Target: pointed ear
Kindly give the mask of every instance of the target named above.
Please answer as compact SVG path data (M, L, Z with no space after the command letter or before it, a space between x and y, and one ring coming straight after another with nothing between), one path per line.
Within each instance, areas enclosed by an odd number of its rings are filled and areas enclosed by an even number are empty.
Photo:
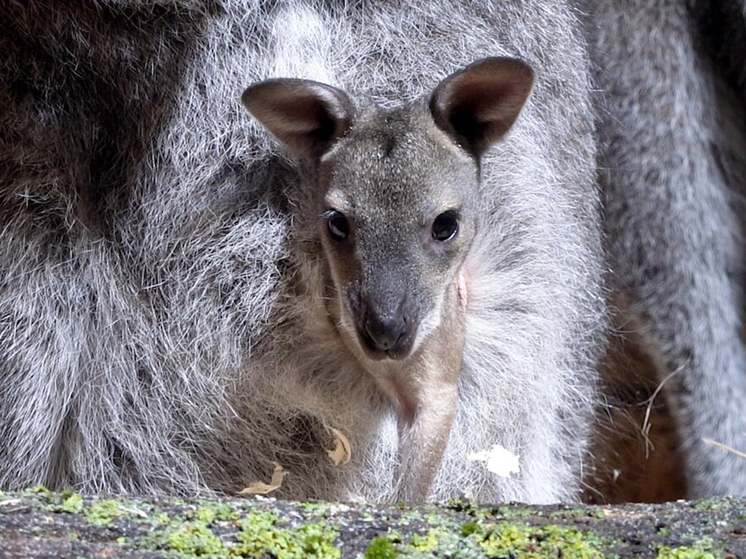
M502 138L514 123L530 93L533 82L533 70L524 62L517 59L499 57L479 60L444 79L435 89L430 100L430 110L437 125L474 156L479 157L493 144Z
M336 88L315 81L292 79L274 79L255 84L246 89L242 96L242 102L251 114L274 136L298 155L308 157L319 157L328 150L332 143L349 129L354 111L352 103L346 93Z

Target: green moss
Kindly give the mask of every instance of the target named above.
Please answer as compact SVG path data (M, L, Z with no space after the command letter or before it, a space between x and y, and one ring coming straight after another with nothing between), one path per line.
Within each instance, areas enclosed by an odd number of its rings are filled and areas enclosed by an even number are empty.
M169 534L168 539L168 545L170 549L182 554L194 556L226 556L227 550L221 539L213 533L203 522L196 521L185 523L177 530Z
M215 513L212 509L204 507L201 507L186 516L191 519L195 519L206 524L212 523L215 519Z
M324 502L300 502L298 504L299 508L312 513L319 516L327 514L331 508L331 504Z
M260 557L271 556L277 559L302 559L307 558L330 559L337 559L341 557L341 550L334 545L337 536L337 532L321 524L309 524L293 529L281 529L277 527L278 519L275 515L268 513L254 513L247 516L242 523L242 530L238 535L239 544L231 550L231 555L243 557Z
M492 511L486 507L480 507L469 502L456 499L451 499L446 507L459 513L460 512L465 513L478 520L486 519L490 517Z
M499 506L492 509L489 516L483 518L496 517L504 519L526 519L533 518L540 516L537 510L532 508L515 506Z
M539 527L534 527L521 523L502 522L495 525L484 527L473 533L472 538L476 537L479 544L488 558L505 558L520 557L526 559L536 559L548 557L560 557L564 559L594 559L603 557L601 550L600 542L593 536L584 534L574 529L551 525Z
M715 497L711 498L702 499L694 505L694 509L698 511L720 511L729 509L731 505L725 499Z
M713 544L711 538L703 538L691 546L684 546L673 548L665 546L659 547L657 551L657 559L716 559L723 554L713 552Z
M258 512L249 513L239 521L239 511L229 505L203 503L199 508L186 513L186 520L180 518L172 519L164 513L153 512L152 522L157 528L147 539L141 540L145 547L154 551L165 549L185 557L198 557L207 556L219 558L235 557L285 559L340 559L342 551L334 545L337 535L336 531L321 523L308 524L295 528L281 528L279 519L274 513ZM231 527L238 526L241 530L234 536L230 534L225 541L209 526L220 522L231 522Z
M187 514L187 518L197 520L209 524L218 521L229 521L238 519L238 515L237 511L227 504L216 503L214 504L204 504L194 511Z
M436 530L429 530L426 536L422 536L416 534L412 536L408 545L411 549L422 552L428 552L433 551L438 547L440 532Z
M300 528L295 531L300 543L299 549L302 553L296 557L315 557L327 559L336 559L341 557L341 550L333 544L338 534L319 524L309 524Z
M404 540L404 536L400 533L396 531L390 531L386 536L392 543L397 544L402 543Z
M75 514L80 514L83 510L84 506L84 502L82 496L77 493L73 493L66 497L60 506L59 510L70 513Z
M102 526L109 525L113 519L118 518L124 515L124 511L121 510L120 503L116 500L95 501L83 509L83 513L87 521L93 524Z
M488 558L500 558L543 559L549 557L568 559L600 559L604 557L600 540L592 534L588 535L574 529L554 525L534 526L521 522L504 521L496 523L486 524L480 521L469 521L462 523L445 523L422 534L413 536L405 543L389 534L375 539L370 544L364 556L365 559L388 559L401 558L422 559L431 557Z
M469 502L456 500L451 500L447 507L455 511L465 513L477 520L500 519L527 519L546 515L535 508L525 506L511 505L491 507L479 506ZM569 511L560 510L553 513L560 515L567 515Z
M364 556L364 559L395 559L398 554L394 544L386 537L377 537L372 540L367 549Z
M481 526L475 521L467 521L462 524L460 533L463 537L467 537L479 531Z
M80 538L78 533L76 532L72 532L68 533L68 539L72 541L78 541Z
M127 511L122 508L122 502L116 499L100 501L94 501L87 505L81 495L70 490L67 490L59 494L50 494L47 498L51 510L83 515L88 522L100 526L109 525L113 519L127 515Z

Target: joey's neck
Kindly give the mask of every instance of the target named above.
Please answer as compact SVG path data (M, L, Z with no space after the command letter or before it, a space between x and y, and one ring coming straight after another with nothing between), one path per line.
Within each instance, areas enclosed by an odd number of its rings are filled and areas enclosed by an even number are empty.
M411 422L417 413L423 399L431 396L436 386L456 385L462 363L464 332L465 326L464 309L460 301L459 281L455 281L445 294L440 323L422 342L408 358L401 360L385 360L374 362L368 361L366 368L395 406L401 419L407 423Z

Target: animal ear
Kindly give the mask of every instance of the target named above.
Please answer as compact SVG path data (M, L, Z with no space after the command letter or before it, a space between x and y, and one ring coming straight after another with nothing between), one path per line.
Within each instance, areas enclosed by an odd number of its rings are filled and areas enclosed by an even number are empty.
M435 89L430 100L430 110L437 125L474 156L479 157L492 145L503 137L513 125L530 93L533 82L533 72L528 64L518 59L499 57L492 57L479 60L444 79Z
M350 128L354 109L352 102L345 92L333 87L315 81L292 79L274 79L257 83L246 89L242 96L242 102L251 114L274 136L298 155L308 157L319 157L328 150L332 143Z

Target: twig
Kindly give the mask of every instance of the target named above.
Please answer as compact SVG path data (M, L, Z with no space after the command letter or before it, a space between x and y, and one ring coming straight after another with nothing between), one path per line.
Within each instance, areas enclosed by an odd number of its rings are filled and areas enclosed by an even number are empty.
M706 444L722 449L734 454L739 457L746 459L746 453L733 448L729 446L711 439L704 437L701 440Z

